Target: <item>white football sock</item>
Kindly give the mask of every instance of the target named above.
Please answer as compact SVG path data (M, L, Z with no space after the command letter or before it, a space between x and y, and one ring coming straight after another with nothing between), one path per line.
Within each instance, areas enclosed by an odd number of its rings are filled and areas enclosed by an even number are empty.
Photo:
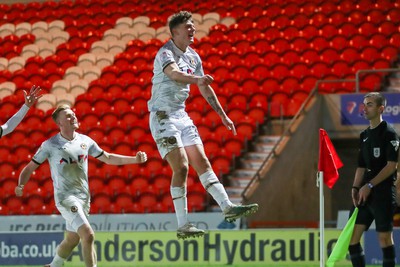
M58 255L58 254L57 252L53 259L51 263L50 264L51 267L62 267L64 262L66 259L63 258Z
M223 211L227 208L233 205L228 196L224 187L220 182L218 178L215 173L211 170L206 172L199 176L201 182L203 186L206 190L214 199Z
M184 225L188 222L187 214L188 214L186 190L186 187L172 187L171 186L170 191L172 197L176 215L177 218L178 228L183 226Z

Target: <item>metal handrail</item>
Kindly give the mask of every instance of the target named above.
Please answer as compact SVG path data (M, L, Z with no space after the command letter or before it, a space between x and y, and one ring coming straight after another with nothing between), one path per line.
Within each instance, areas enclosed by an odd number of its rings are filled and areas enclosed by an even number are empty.
M289 136L292 132L290 130L296 121L300 116L303 112L306 106L310 101L312 97L316 94L321 83L332 83L355 82L356 86L355 87L355 93L359 93L359 83L360 75L364 73L390 72L400 72L400 68L392 68L390 69L365 69L357 71L355 79L343 79L321 80L317 80L314 87L308 96L302 104L297 112L291 120L287 128L272 149L270 154L266 158L261 165L251 180L243 191L241 195L244 200L248 199L246 195L252 186L254 184L262 179L260 172L262 171L272 157L276 156L276 151L278 147L284 138L285 136Z
M358 93L360 92L360 87L359 89L360 83L359 78L360 74L366 73L370 73L387 72L400 72L400 68L391 68L387 69L367 69L359 70L356 72L356 76L355 79L356 85L355 92Z
M312 97L316 94L318 88L316 85L304 101L297 112L293 117L287 128L276 143L269 154L263 162L260 167L256 172L254 176L243 191L242 194L242 198L247 200L246 195L252 185L262 179L260 173L261 171L267 163L271 158L272 157L276 155L276 152L277 148L284 138L285 136L289 136L291 134L290 130L292 126L299 117L304 110L306 106L310 101Z

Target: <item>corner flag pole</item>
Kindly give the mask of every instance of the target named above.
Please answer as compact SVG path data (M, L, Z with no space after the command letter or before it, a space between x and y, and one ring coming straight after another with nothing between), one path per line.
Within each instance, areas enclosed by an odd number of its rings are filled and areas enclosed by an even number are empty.
M320 220L319 224L320 232L320 267L324 267L326 265L324 264L325 258L325 251L324 230L324 193L323 195L324 183L323 172L319 171L317 175L317 185L319 188L319 193L320 213Z

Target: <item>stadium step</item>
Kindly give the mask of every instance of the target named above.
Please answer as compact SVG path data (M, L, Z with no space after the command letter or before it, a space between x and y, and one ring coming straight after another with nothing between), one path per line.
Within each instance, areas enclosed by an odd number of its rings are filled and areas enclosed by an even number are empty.
M265 158L261 159L241 159L240 161L243 167L247 168L252 169L258 170L261 166L263 163Z
M250 152L246 154L243 158L247 160L263 160L268 157L269 153L261 152Z
M243 189L247 186L250 181L251 181L252 177L247 178L243 178L233 177L230 181L232 186L241 187Z
M242 200L242 193L266 159L270 154L276 143L280 140L281 136L273 135L259 135L254 143L254 151L250 151L243 155L240 161L242 168L237 169L229 176L230 186L226 188L228 194L231 200L235 203L240 203Z

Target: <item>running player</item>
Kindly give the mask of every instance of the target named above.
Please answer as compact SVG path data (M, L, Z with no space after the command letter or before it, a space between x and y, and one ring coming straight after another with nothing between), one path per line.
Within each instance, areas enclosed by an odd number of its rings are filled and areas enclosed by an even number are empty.
M373 221L375 220L379 243L383 253L383 267L395 267L395 249L393 239L393 217L396 206L396 189L394 183L396 179L399 148L399 138L395 131L382 117L386 104L385 98L379 93L373 92L365 95L364 100L364 117L370 122L370 126L360 134L360 146L358 162L352 189L352 197L354 206L357 206L359 210L349 248L352 264L357 267L365 267L365 256L360 241L363 232L367 230Z
M90 155L107 164L116 165L134 164L146 162L147 158L146 153L140 151L134 156L128 156L109 153L101 149L96 142L86 135L80 134L75 131L78 127L78 121L74 113L68 105L61 105L53 112L52 117L56 124L59 126L60 132L44 142L33 157L31 161L24 167L19 177L19 183L15 190L16 196L22 196L24 187L28 181L31 175L46 159L49 161L54 188L54 197L57 208L66 221L66 234L65 238L58 247L55 257L48 267L57 267L62 266L75 247L81 242L84 262L86 267L95 267L97 263L96 254L94 248L94 232L89 223L88 218L90 206L90 194L88 180L88 156Z
M42 89L38 86L33 85L28 95L25 90L23 91L24 95L25 102L22 106L19 111L12 116L5 124L1 125L0 130L0 137L4 136L12 132L19 124L25 116L30 108L42 95L39 94L41 90Z
M177 237L182 239L204 235L204 231L196 227L188 221L187 196L186 182L188 174L189 164L195 169L203 186L212 196L221 208L227 221L233 221L238 218L254 213L258 208L258 204L242 205L234 205L229 199L225 189L214 172L208 159L205 154L202 142L195 126L185 110L185 102L190 92L190 84L197 84L202 95L219 115L224 125L236 135L235 126L223 110L214 91L210 85L214 80L212 76L204 74L200 57L190 46L194 41L195 29L191 12L182 11L173 15L169 22L169 27L172 37L157 53L154 63L154 75L152 79L152 96L148 103L148 108L150 112L150 128L160 154L162 158L166 159L172 169L173 173L170 190L174 205L178 224Z

